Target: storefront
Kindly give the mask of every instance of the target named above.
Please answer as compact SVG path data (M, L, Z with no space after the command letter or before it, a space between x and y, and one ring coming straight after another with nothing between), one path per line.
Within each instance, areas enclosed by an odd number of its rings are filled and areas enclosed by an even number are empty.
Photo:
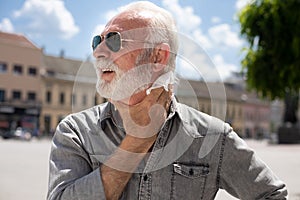
M33 136L37 136L39 128L39 124L40 106L29 107L20 107L10 106L4 105L6 106L0 106L0 129L2 133L15 130L19 127L20 127L26 130L32 134Z

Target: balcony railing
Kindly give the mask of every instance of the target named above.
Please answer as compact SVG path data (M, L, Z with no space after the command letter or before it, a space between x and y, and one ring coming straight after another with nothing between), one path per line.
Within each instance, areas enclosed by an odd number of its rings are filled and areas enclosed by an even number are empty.
M27 100L11 99L6 99L8 100L0 101L0 105L12 106L23 107L41 107L42 103L40 100Z

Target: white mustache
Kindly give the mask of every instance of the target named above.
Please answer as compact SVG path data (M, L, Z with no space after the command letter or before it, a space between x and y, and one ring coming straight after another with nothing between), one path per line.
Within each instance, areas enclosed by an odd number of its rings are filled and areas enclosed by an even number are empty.
M94 66L96 70L100 70L100 71L104 69L109 69L114 71L118 71L119 70L117 65L115 65L112 61L105 59L101 59L103 60L99 60L95 61Z

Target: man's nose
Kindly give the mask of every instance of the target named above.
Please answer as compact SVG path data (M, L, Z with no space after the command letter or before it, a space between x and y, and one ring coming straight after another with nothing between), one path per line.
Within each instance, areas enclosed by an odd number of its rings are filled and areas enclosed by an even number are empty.
M102 41L101 43L97 45L93 51L93 55L96 59L99 58L109 58L109 57L111 53L106 44L105 45L105 41Z

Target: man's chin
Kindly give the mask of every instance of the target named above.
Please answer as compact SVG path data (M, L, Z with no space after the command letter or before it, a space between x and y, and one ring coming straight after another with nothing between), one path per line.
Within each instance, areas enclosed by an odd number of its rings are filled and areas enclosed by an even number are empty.
M106 98L108 99L112 97L112 93L113 89L107 85L110 83L100 83L102 84L97 84L97 89L96 87L97 92L101 97Z
M102 97L116 101L118 101L126 99L130 97L131 95L129 94L124 94L126 93L120 91L118 92L114 90L116 89L110 89L106 88L104 89L97 89L98 94Z
M111 83L107 83L101 82L103 83L98 84L97 91L99 95L107 99L111 99L115 101L125 101L129 99L134 95L141 92L146 90L149 86L150 85L145 85L141 86L135 85L131 87L124 87L124 85L115 85L117 84L112 85ZM127 84L127 86L129 85L131 84Z

